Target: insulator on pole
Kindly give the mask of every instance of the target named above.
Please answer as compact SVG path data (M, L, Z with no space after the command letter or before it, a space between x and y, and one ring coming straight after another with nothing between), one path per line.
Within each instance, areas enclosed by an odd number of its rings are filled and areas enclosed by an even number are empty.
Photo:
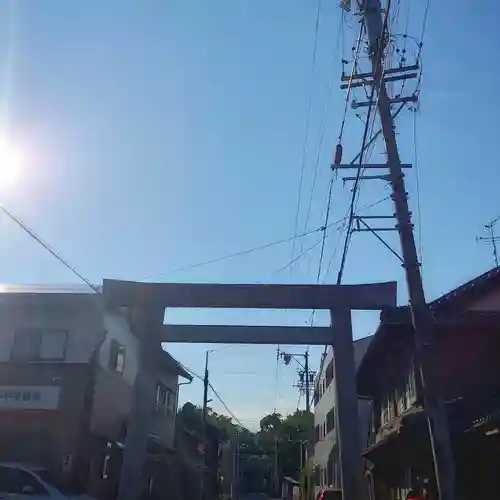
M334 160L334 164L337 165L341 164L342 158L343 149L342 144L338 143L336 147Z

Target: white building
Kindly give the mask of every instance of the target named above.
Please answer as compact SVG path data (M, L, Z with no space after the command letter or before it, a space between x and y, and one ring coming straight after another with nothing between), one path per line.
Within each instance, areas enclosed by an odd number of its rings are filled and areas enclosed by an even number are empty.
M322 364L321 370L316 377L314 393L314 410L315 440L312 462L314 469L314 481L317 490L324 487L341 488L340 463L338 451L337 424L336 408L337 404L336 389L336 379L334 371L334 351L330 347ZM360 430L360 453L365 446L368 433L369 419L369 403L360 400L358 406L359 421L352 424L358 425ZM372 338L368 337L354 341L355 363L357 368Z
M122 446L131 403L132 387L137 373L140 341L131 329L127 309L105 309L101 294L77 287L68 289L49 287L3 286L0 290L0 460L11 460L28 462L46 466L65 483L74 484L81 488L88 483L90 469L102 470L103 450L108 442L117 442ZM157 356L151 362L157 382L157 406L151 421L150 436L157 449L173 450L174 442L179 376L191 380L191 376L158 344Z

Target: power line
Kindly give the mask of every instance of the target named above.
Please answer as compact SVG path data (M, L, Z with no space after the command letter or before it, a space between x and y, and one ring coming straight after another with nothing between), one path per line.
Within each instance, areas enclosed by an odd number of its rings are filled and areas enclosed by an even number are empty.
M208 384L215 396L218 400L223 406L228 413L236 422L241 428L249 432L251 432L234 414L227 405L224 401L211 382L209 380ZM178 362L180 366L193 376L199 380L204 381L204 377L198 374L183 364Z
M318 174L322 148L329 115L330 102L334 81L334 73L332 72L329 83L325 108L320 128L320 133L314 169L313 177L309 199L304 227L304 231L307 231L312 205L312 202ZM342 34L343 19L340 16L340 23L337 32L337 39L331 65L334 69L338 57L340 46L340 41ZM303 249L304 239L302 239L301 251Z
M44 248L64 266L71 272L91 288L95 293L100 293L100 290L79 272L54 249L38 235L23 222L11 212L2 204L0 204L0 209L14 222L33 239Z
M357 156L351 163L359 159L359 165L352 192L347 225L347 230L342 252L342 256L336 283L337 285L341 285L349 247L352 236L352 227L357 203L359 199L359 195L358 191L360 180L363 170L363 158L367 147L374 143L379 131L373 136L373 129L375 122L375 115L373 119L372 129L370 133L371 137L367 144L368 133L375 92L375 80L372 85L370 99L360 152ZM358 45L349 83L346 104L349 94L350 86L355 69L363 27L362 24L358 40ZM377 56L377 64L373 67L379 67L380 62L383 55L382 45L383 43L383 36L378 43ZM382 33L386 32L390 7L390 3L388 3L383 24ZM323 354L321 359L319 373L321 372L328 347L329 346L325 345ZM341 143L342 135L345 123L345 114L344 116L339 137L339 146ZM380 78L379 90L383 83L385 74L381 73ZM404 105L403 103L395 113L394 118L403 109ZM311 325L314 318L314 310L311 316ZM378 105L379 92L377 92L377 103Z
M320 278L321 274L323 261L324 257L324 253L326 238L326 231L323 231L323 237L321 243L321 250L317 274L316 283L319 283ZM327 206L327 210L325 220L325 226L328 226L331 206L331 202L333 183L333 174L329 184L329 190Z
M360 180L363 170L363 159L367 144L368 132L370 125L371 115L373 108L373 100L375 93L375 80L372 85L366 121L363 135L361 149L359 155L359 166L353 188L349 212L348 227L343 249L341 263L337 278L337 284L341 283L345 266L347 255L352 234L352 227L355 210L357 193L359 186ZM379 67L381 59L383 55L383 41L384 37L381 37L377 50L377 61L375 67ZM385 15L382 31L385 34L387 27L390 5L389 3ZM384 74L380 75L379 89L384 81ZM379 93L377 90L377 103L378 105ZM375 117L374 115L372 130L375 122ZM369 144L375 142L370 140Z
M248 430L240 420L235 415L230 409L216 390L211 382L209 382L209 386L214 394L215 396L223 406L225 409L229 414L240 426L242 428L248 431Z
M319 25L321 14L321 10L322 0L318 0L315 27L315 31L313 47L313 51L311 69L311 75L309 85L308 102L306 114L306 119L300 171L299 187L297 199L297 204L294 227L294 236L292 246L292 259L294 258L299 220L303 184L307 150L307 145L308 141L310 120L312 105L312 101L317 53L317 45L319 29Z
M421 207L420 184L420 175L418 159L417 132L417 111L416 109L412 112L414 113L413 120L413 128L414 162L416 181L417 212L418 220L417 224L418 238L418 244L420 261L420 265L422 269L423 256L422 255L422 221L421 223L422 216Z
M257 283L261 283L278 274L291 267L292 266L307 254L317 247L321 242L322 244L322 239L318 239L314 244L303 251L297 256L286 264L275 271L263 279L258 281Z
M285 243L289 242L299 237L303 237L322 231L324 227L320 227L297 236L293 236L279 240L246 249L222 256L207 260L198 262L193 264L176 268L169 271L158 273L141 278L140 281L145 280L166 275L166 274L179 272L189 270L200 267L219 262L241 256L252 253Z
M338 147L342 147L341 145L348 103L352 79L352 75L349 82L347 95L346 97L344 113L338 140ZM325 218L325 224L327 226L330 212L333 183L334 178L332 174L329 186L327 204L327 208ZM323 238L316 282L319 283L324 255L325 238ZM363 25L361 25L360 31L357 44L355 58L353 64L352 74L354 73L357 60L359 56L359 52ZM315 310L313 310L310 317L310 326L312 326L314 322ZM307 349L309 351L310 347L309 345ZM344 20L341 17L341 22ZM360 156L360 162L362 161Z

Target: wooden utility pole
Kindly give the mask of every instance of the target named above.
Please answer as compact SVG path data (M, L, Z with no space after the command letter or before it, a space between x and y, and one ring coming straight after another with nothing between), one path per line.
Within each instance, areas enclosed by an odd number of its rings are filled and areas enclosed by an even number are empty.
M389 0L383 20L380 0L366 0L360 5L369 42L369 54L372 65L373 84L376 91L377 107L386 148L389 176L400 242L403 265L405 272L414 332L417 362L420 372L425 407L433 455L436 480L441 500L455 500L455 469L445 408L441 399L434 374L435 360L432 314L426 302L409 208L403 173L396 139L394 122L391 112L391 104L395 103L389 98L384 77L384 52L389 38L387 34L387 22L390 6Z
M306 406L306 412L310 412L310 383L309 362L309 351L306 351L304 355L305 363L304 370L305 374L305 386Z
M207 420L208 416L208 396L209 378L208 363L209 351L206 351L204 377L203 381L204 387L203 397L202 416L202 424L203 432L202 430L203 452L203 466L201 474L200 487L200 500L202 500L206 497L205 492L205 486L206 482L205 479L207 464L207 456L208 434L208 424Z

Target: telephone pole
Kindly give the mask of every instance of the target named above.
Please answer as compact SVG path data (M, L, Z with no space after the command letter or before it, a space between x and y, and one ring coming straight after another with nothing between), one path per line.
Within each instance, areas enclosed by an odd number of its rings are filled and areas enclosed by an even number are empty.
M392 115L391 106L405 98L390 99L387 91L384 66L384 53L389 40L387 28L390 6L389 0L383 17L380 0L365 0L359 4L368 38L368 46L372 72L372 84L376 92L376 107L378 112L387 155L388 179L392 189L392 198L394 205L401 250L401 255L405 272L414 333L417 363L420 373L424 403L433 455L436 479L440 500L455 500L455 469L445 408L439 394L434 374L435 367L433 325L433 317L426 302L408 202L408 197L405 187L404 176L396 139L394 120ZM417 96L413 95L408 101L415 102Z
M207 419L208 415L208 396L209 378L208 363L209 351L206 351L204 377L203 381L204 387L203 399L202 414L202 426L203 432L202 436L203 442L203 467L201 475L200 488L200 500L204 500L205 496L205 478L207 462L207 455L208 433Z
M278 347L277 354L277 359L281 357L285 365L289 365L293 358L300 367L298 372L299 380L294 386L294 387L298 388L300 394L305 393L305 412L311 412L311 400L310 402L311 384L314 382L315 372L311 371L309 365L309 351L307 350L302 354L295 354L283 352ZM310 496L310 482L309 473L307 473L307 477L305 484L304 499L309 500ZM301 462L304 461L307 468L308 454L308 449L306 446L305 455L306 456L302 457L302 442L300 446L301 458ZM308 429L308 435L311 436L312 429ZM299 358L303 358L304 362L303 365L299 359Z
M496 223L500 220L500 216L484 226L485 230L489 233L489 236L483 237L477 237L475 241L483 241L487 243L491 243L492 245L494 261L496 266L500 265L499 264L498 254L497 247L497 241L500 241L500 237L497 237L495 233L495 227Z
M305 361L305 384L306 406L306 412L310 412L310 384L309 363L309 353L307 350L304 355Z
M281 358L284 364L288 366L293 359L298 364L300 368L298 372L299 380L294 386L300 391L298 392L305 394L306 401L305 404L305 410L306 412L310 411L311 404L310 401L311 383L314 383L315 372L311 371L309 367L309 352L301 353L288 353L281 351L278 347L277 352L277 359ZM304 361L303 363L299 360L301 357Z

